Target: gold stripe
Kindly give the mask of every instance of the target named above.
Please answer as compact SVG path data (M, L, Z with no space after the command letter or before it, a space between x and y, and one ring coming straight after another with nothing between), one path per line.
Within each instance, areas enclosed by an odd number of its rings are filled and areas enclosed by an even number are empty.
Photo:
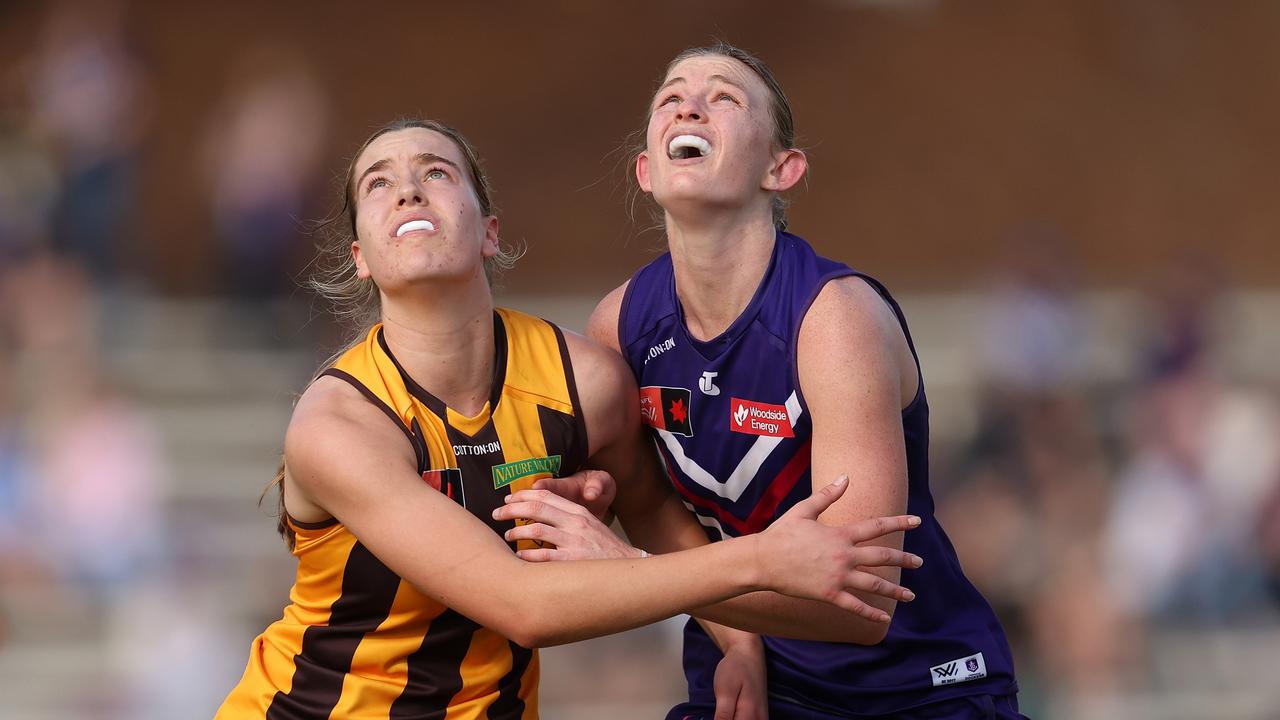
M335 718L389 716L391 706L404 691L408 682L408 656L420 648L431 622L445 611L445 607L419 592L402 580L386 620L359 645L352 661L351 672L345 678L341 697L330 717Z
M498 682L512 669L512 657L507 639L487 628L480 628L473 636L471 644L460 668L460 673L463 681L461 690L451 699L445 720L483 720L487 714L487 710L499 696Z
M494 418L495 431L504 449L504 455L509 460L546 456L547 452L545 439L542 434L537 406L521 402L505 402L499 404L498 411ZM527 475L516 480L506 486L511 493L530 488L539 479L551 477L549 473L542 472ZM535 541L521 539L517 544L517 549L532 549L538 547ZM491 482L491 478L486 478L485 482ZM524 524L518 520L516 524Z
M567 381L560 359L559 349L554 330L546 321L504 308L498 308L508 329L508 368L505 391L529 396L529 400L569 413L569 397Z

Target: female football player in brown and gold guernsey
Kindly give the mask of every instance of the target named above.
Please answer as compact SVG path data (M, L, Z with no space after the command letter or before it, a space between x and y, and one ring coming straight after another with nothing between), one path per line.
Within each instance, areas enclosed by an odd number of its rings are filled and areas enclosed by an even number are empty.
M759 534L650 558L526 564L502 536L515 525L492 518L504 497L543 478L566 476L589 466L608 470L622 484L636 473L657 473L652 452L642 446L635 381L618 356L541 320L493 305L486 271L503 260L488 187L473 149L458 132L432 121L400 121L378 130L356 154L345 182L345 212L351 228L349 289L367 293L380 321L311 383L296 405L285 439L282 524L298 562L297 579L282 617L254 640L245 674L219 710L217 718L537 718L538 647L620 631L683 612L714 613L715 603L760 589L830 603L886 621L854 592L909 600L910 593L862 569L871 566L915 566L919 559L897 550L855 544L915 525L910 516L880 518L842 527L822 526L813 519L845 490L838 481ZM778 631L765 614L740 609L721 618L750 630ZM625 522L654 508L617 507ZM680 505L673 493L644 502Z

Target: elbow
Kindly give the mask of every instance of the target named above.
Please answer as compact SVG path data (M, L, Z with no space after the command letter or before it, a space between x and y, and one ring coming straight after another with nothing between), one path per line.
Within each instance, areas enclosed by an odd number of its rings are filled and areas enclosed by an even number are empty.
M896 604L885 607L876 605L890 616L889 622L879 622L859 616L851 619L852 621L844 625L842 636L839 641L857 645L870 646L878 644L886 639L892 620Z
M575 621L562 612L554 611L563 604L558 601L557 593L549 593L539 590L543 586L527 576L516 577L510 588L524 588L523 592L505 592L497 596L491 596L484 607L484 612L470 617L523 648L532 649L562 644L580 639ZM521 561L516 571L526 571L535 566Z
M858 634L859 636L853 643L868 646L880 644L887 636L890 623L873 622L862 632Z
M893 620L897 606L896 602L890 601L886 603L877 603L876 606L888 614L889 618L887 622L868 621L864 620L858 624L857 637L852 641L856 644L869 646L878 644L886 639Z
M829 632L822 637L814 637L808 639L831 641L855 645L872 646L880 643L887 637L888 629L888 624L871 621L860 618L858 620L842 629L844 631L836 633L834 637Z
M566 629L554 622L554 618L541 611L527 612L523 614L517 614L507 627L499 629L502 634L516 644L527 649L533 649L563 644L573 639L566 636Z
M534 649L547 646L543 643L543 638L538 634L523 627L516 627L508 631L501 633L512 642L526 649Z

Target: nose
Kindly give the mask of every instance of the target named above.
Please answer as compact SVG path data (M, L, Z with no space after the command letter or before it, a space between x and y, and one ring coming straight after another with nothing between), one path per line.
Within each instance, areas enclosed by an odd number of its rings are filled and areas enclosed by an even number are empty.
M402 207L409 205L417 205L426 204L425 199L425 194L419 182L415 179L408 182L403 182L399 185L398 192L397 206Z
M677 121L699 121L705 116L701 108L695 97L690 96L685 98L680 101L677 107L675 117Z

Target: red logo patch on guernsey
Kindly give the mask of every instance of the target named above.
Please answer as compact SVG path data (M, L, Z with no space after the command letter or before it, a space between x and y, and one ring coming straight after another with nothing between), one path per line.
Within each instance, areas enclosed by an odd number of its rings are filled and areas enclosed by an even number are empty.
M642 420L647 426L688 437L693 437L690 416L691 393L689 389L654 386L647 386L640 389L640 400Z
M466 508L461 472L459 468L429 469L422 473L422 479L430 486Z
M735 398L731 400L730 406L729 429L738 433L788 438L795 437L785 405L770 404Z

